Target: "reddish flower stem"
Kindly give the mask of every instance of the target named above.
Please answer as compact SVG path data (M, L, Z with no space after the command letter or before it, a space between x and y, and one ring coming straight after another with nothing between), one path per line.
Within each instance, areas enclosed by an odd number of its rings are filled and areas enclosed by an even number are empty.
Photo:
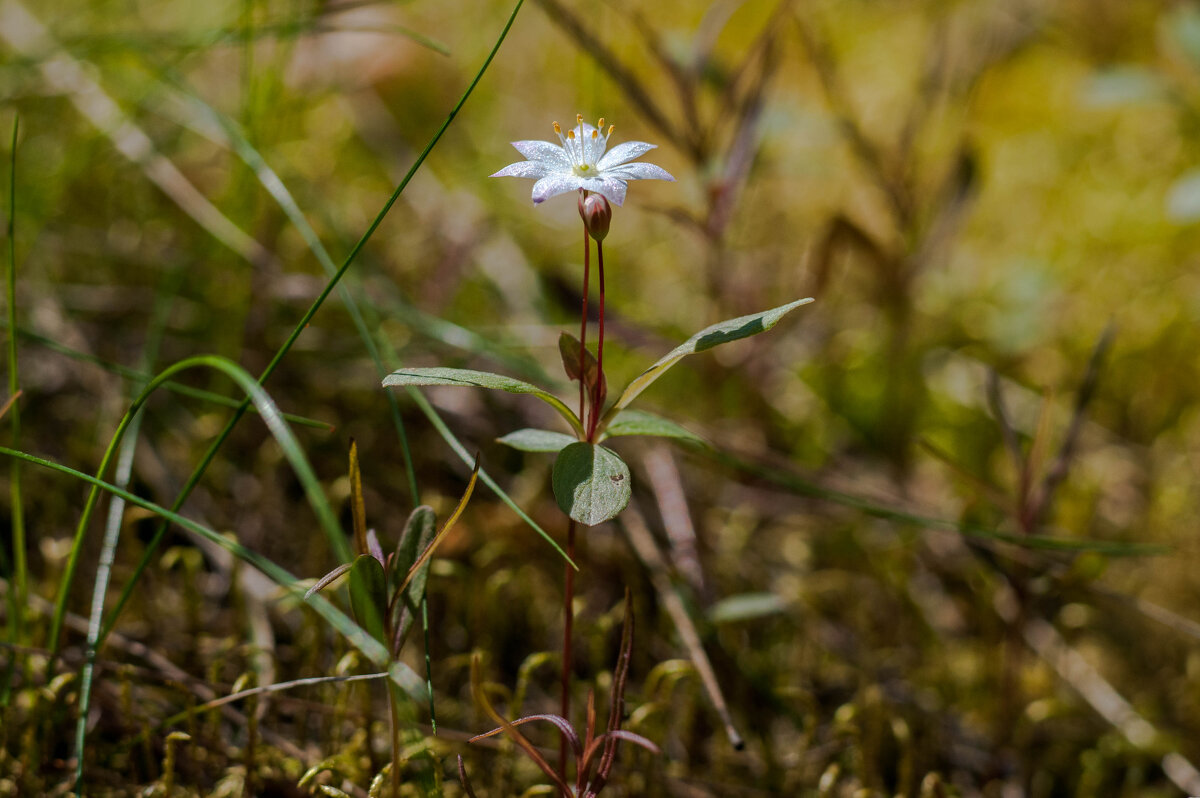
M584 269L583 276L581 309L579 367L580 371L579 406L579 418L581 426L587 423L585 416L585 392L586 376L585 372L586 338L588 314L590 266L590 239L586 224L585 223L583 239L584 247L583 255ZM582 196L586 196L586 192L581 192Z
M570 683L573 666L573 648L572 643L573 623L574 570L569 563L564 566L565 572L564 583L564 633L561 678L561 716L569 721L570 715ZM566 736L561 736L558 769L559 775L565 783L568 758L568 742ZM576 522L572 519L568 521L566 551L568 558L575 560L575 542Z
M562 657L560 715L570 721L570 684L573 665L573 620L574 570L569 563L564 567L564 631ZM589 293L590 263L590 237L585 223L583 239L584 246L583 255L584 268L581 306L579 367L580 371L579 406L579 417L581 425L585 424L585 395L586 383L585 364ZM560 742L560 750L558 768L559 775L565 783L569 752L567 740L564 736ZM576 521L568 519L566 552L569 559L574 560ZM581 191L581 197L586 197L586 192Z
M605 310L605 284L602 242L596 241L598 273L599 293L599 311L597 355L597 375L593 390L590 422L588 428L588 441L594 440L600 416L600 409L601 399L600 394L601 386L604 380L603 363L604 330Z

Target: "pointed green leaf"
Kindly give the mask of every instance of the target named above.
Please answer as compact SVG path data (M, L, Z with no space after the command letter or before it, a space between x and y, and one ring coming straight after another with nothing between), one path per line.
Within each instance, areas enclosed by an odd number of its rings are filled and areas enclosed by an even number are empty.
M627 436L649 436L673 438L705 446L709 445L703 439L674 422L650 413L638 410L627 409L620 412L604 431L604 437Z
M534 452L557 452L577 441L574 437L559 432L547 430L527 428L512 432L498 439L498 442L521 451Z
M517 379L491 373L464 369L431 367L400 369L385 377L382 383L384 387L409 386L453 386L476 387L500 390L515 394L530 394L544 401L561 414L571 427L582 435L582 428L579 420L564 402L544 389Z
M660 359L632 381L609 412L614 414L628 404L662 374L685 356L710 349L716 346L751 336L771 329L788 313L799 306L812 302L813 298L804 298L769 310L736 318L715 324L697 333Z
M605 447L585 442L575 442L560 452L553 468L552 481L553 491L559 507L574 520L589 526L595 525L613 518L627 506L631 495L631 482L629 469L616 453Z
M384 621L387 605L385 574L382 565L371 554L363 554L356 558L350 570L349 585L352 611L358 624L374 638L387 644Z
M414 509L408 518L396 550L392 563L391 577L393 585L398 587L405 578L419 556L433 540L436 534L436 515L433 509L425 504ZM425 583L422 579L422 590Z

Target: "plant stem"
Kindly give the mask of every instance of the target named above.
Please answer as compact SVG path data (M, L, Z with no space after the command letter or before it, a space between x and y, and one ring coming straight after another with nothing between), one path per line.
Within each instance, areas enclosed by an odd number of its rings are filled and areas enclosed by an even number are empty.
M19 463L14 461L10 474L11 518L14 573L14 612L12 618L12 642L19 642L23 636L27 583L26 539ZM19 118L14 119L10 157L9 211L7 225L9 267L7 273L6 290L9 333L8 340L8 380L9 396L15 396L19 389L16 338L17 334L15 289L16 257L15 247L16 173ZM20 446L20 406L17 400L9 408L12 444L15 449ZM6 681L4 692L8 693Z
M564 590L564 631L561 678L561 716L569 721L570 715L570 681L573 662L573 648L572 644L574 583L574 570L569 563L565 567ZM576 522L572 519L568 520L566 553L570 560L574 561ZM568 742L565 736L560 739L559 776L566 782L566 770L568 755Z
M588 430L588 439L593 441L600 416L601 392L601 386L604 380L603 362L604 329L605 309L605 287L602 242L597 240L597 255L599 294L599 303L597 357L597 372L595 384L593 388L592 409Z
M579 373L579 416L581 424L586 425L587 421L585 417L585 400L586 372L585 360L586 356L586 337L588 314L590 267L590 238L586 223L585 222L583 240L583 259L584 267L582 289L580 332ZM581 196L586 197L587 192L581 189Z
M401 794L401 783L399 763L401 750L400 737L400 721L398 712L397 699L394 693L393 687L390 683L386 686L389 702L389 716L391 736L392 759L391 770L392 798L399 798Z

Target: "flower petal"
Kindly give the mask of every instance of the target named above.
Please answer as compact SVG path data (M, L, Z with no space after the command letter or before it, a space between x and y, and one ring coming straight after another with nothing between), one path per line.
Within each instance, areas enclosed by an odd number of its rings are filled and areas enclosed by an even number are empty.
M591 185L584 187L606 197L609 201L618 206L622 206L626 194L627 184L621 179L606 176L598 179L593 178L588 181Z
M580 188L582 182L580 178L570 175L552 174L539 180L534 185L532 194L533 204L538 204L554 196Z
M636 158L657 147L657 145L635 141L627 141L614 147L603 156L597 165L600 169L605 170L623 164Z
M539 179L544 177L551 172L543 162L535 161L525 161L514 163L489 176L492 177L501 177L508 176Z
M543 161L568 170L571 164L566 154L561 146L545 141L519 141L511 143L524 157L532 161Z
M674 182L674 177L657 165L641 162L625 164L605 171L605 176L624 180L647 179L656 179Z

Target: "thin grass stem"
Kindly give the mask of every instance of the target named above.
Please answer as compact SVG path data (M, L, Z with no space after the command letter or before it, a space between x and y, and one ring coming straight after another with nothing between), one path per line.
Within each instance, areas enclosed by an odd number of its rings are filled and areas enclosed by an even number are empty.
M25 527L20 464L14 461L10 475L11 517L15 590L13 594L14 602L11 622L12 641L16 642L23 637L27 587L26 531ZM11 331L16 329L16 309L15 286L16 262L15 235L17 146L19 129L19 117L14 119L10 153L9 215L7 223L8 249L8 268L6 278L7 315L10 332L8 339L8 387L10 396L15 396L19 390L19 380L16 337ZM21 430L19 402L13 402L9 409L12 447L20 447ZM3 692L7 696L9 683L6 678Z

